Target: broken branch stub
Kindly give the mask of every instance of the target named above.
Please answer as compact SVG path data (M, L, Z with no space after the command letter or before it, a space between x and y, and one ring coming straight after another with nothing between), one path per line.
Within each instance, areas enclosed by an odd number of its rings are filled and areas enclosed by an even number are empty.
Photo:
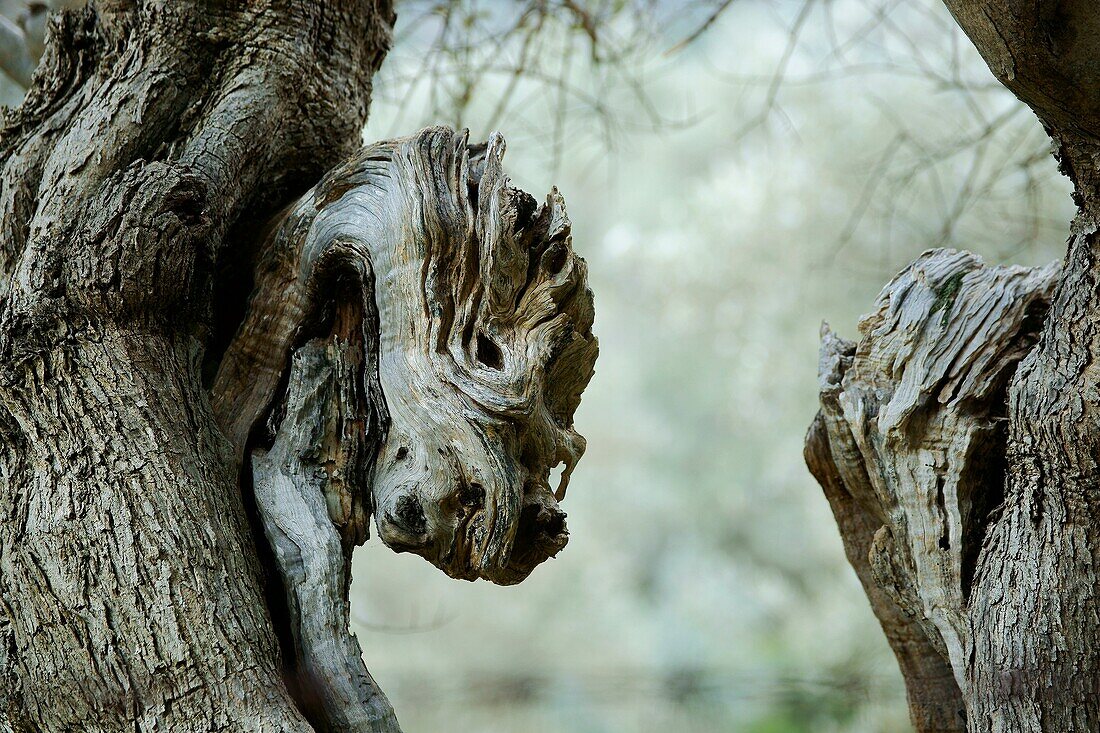
M554 189L540 208L531 196L511 187L501 167L505 146L502 136L492 136L483 155L470 162L464 134L439 144L419 147L420 158L401 158L404 178L413 178L434 162L451 180L435 177L436 200L451 202L420 213L428 236L406 240L409 247L385 264L375 261L378 272L389 271L379 284L382 333L379 370L392 424L372 473L376 516L382 539L393 548L414 550L458 578L485 577L497 583L517 583L543 560L557 553L568 539L559 505L571 471L584 450L584 441L572 426L572 417L593 370L598 345L591 331L593 310L584 261L574 255L563 198ZM566 464L556 497L548 483L552 467ZM403 297L387 297L391 289L399 289Z
M1038 268L987 266L973 253L936 249L923 254L882 289L874 311L861 320L859 345L848 344L824 328L820 366L820 416L828 447L808 445L809 466L820 479L834 474L843 490L826 487L834 512L866 514L860 526L879 525L872 539L859 539L867 548L866 566L856 565L865 581L869 576L891 599L872 603L885 629L904 622L885 610L894 604L919 623L928 644L947 662L964 697L969 643L968 596L989 516L1001 501L1004 485L1006 390L1017 363L1034 345L1057 279L1057 265ZM958 711L944 710L938 719L947 719ZM837 503L840 496L852 498L849 504ZM810 436L821 442L821 428Z
M498 133L485 146L469 147L466 133L431 127L416 135L369 146L327 176L284 214L262 247L247 316L220 362L211 397L215 415L240 458L250 458L257 511L281 577L294 649L289 663L296 698L312 720L333 731L398 731L393 711L363 665L357 643L348 630L351 552L366 539L371 512L388 547L421 555L454 577L516 584L565 545L568 537L559 501L585 443L571 423L582 392L591 377L598 347L591 330L594 314L584 261L573 253L563 198L554 189L542 204L511 186L501 167L505 144ZM566 468L556 493L549 485L550 470L562 462Z
M540 207L530 195L511 187L502 167L505 139L495 133L486 146L470 147L465 133L431 127L414 136L371 145L325 177L289 211L266 245L246 319L222 360L213 391L214 409L239 455L277 399L295 349L316 333L328 333L343 296L353 292L363 316L356 334L363 352L362 404L352 405L372 446L360 460L371 494L357 499L371 505L383 541L393 549L418 553L454 577L514 584L563 547L568 537L559 504L571 469L584 451L584 439L573 429L572 418L599 351L592 332L593 308L584 261L573 253L564 200L554 189ZM549 486L550 469L566 464L557 496ZM347 505L346 497L329 501L330 507ZM357 527L351 544L363 540Z

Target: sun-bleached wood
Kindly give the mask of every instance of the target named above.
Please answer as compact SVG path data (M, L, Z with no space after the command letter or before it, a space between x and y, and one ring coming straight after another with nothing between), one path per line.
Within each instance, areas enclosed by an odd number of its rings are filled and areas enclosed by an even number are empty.
M245 321L222 358L212 391L215 413L238 453L252 455L255 501L282 576L295 644L298 694L332 730L390 730L384 698L369 678L347 626L347 586L352 548L365 540L372 511L384 542L397 551L417 552L455 578L514 584L563 547L568 537L559 501L585 443L572 426L573 412L592 373L598 345L592 333L593 309L584 262L573 253L563 198L553 190L542 204L511 186L502 168L505 140L494 134L486 145L470 147L465 133L431 127L414 136L370 145L333 171L282 216L263 248ZM549 472L564 462L563 483L552 491ZM354 670L362 684L348 688L348 670Z
M840 476L832 452L824 417L819 411L806 438L805 461L822 487L840 530L846 555L857 575L899 664L905 681L911 720L918 733L965 733L965 706L950 666L929 641L920 618L899 606L891 589L881 587L875 579L870 562L872 544L877 531L883 527L882 521L856 499ZM827 332L823 337L823 367L838 378L851 361L856 346ZM863 487L869 491L869 480L861 479Z
M882 533L873 557L882 580L899 591L929 630L928 643L945 645L965 704L968 730L974 733L1071 733L1100 730L1100 533L1100 460L1100 342L1100 128L1100 7L1090 0L1030 1L944 0L949 10L984 58L993 74L1034 111L1051 138L1054 156L1073 185L1077 215L1069 229L1068 245L1045 318L1028 319L1023 325L1037 343L1018 364L1004 396L994 406L1003 417L1004 443L992 449L997 471L986 471L985 490L958 493L958 506L921 503L927 492L900 497L907 526ZM914 559L910 554L934 535L937 525L953 527L962 518L964 623L959 626L953 568L959 562L948 554ZM983 521L966 522L965 500L983 496L998 509ZM930 444L966 446L952 433L938 438L932 431L923 439ZM995 323L1003 315L992 308L984 318ZM910 680L910 700L919 681ZM932 472L939 474L945 466L935 463ZM988 484L993 473L1004 477ZM960 648L966 660L958 665Z
M823 486L849 544L858 544L862 555L852 558L888 636L922 637L926 650L913 665L912 643L897 653L910 684L911 709L917 730L966 730L964 710L971 691L971 611L968 601L990 515L1003 499L1006 440L1007 385L1018 363L1033 346L1059 274L1059 268L990 267L969 252L935 250L925 253L884 288L872 313L861 320L859 345L843 341L824 328L820 364L821 412L808 440L807 461ZM952 694L944 693L943 668L953 672ZM927 685L937 685L938 696L928 695ZM874 597L872 585L889 599Z

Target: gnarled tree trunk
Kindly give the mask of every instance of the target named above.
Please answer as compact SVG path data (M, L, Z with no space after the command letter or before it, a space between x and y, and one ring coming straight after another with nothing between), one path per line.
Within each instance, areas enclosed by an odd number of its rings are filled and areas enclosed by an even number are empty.
M277 647L238 483L239 464L214 421L201 376L217 267L238 259L269 214L356 147L369 100L371 77L388 46L393 14L387 3L278 1L261 4L114 0L55 17L45 58L23 105L8 115L0 135L0 222L0 297L0 388L4 522L0 526L0 601L3 605L2 669L7 725L19 729L310 730L281 678ZM248 290L246 280L224 286Z
M807 462L826 490L853 563L901 663L908 688L913 721L919 731L1010 731L1058 733L1100 731L1100 370L1100 237L1100 7L1084 0L997 3L968 0L947 0L947 5L1000 80L1034 110L1050 134L1064 173L1073 181L1078 209L1061 269L988 268L966 253L928 252L883 290L876 312L862 320L858 346L827 334L822 345L821 412L807 440Z
M584 448L571 419L597 353L584 265L571 251L564 205L555 191L542 207L510 186L500 167L503 139L479 148L449 130L435 129L356 153L374 74L388 47L394 16L389 0L171 0L101 0L51 19L46 50L25 100L0 129L0 731L123 730L396 731L396 718L364 667L348 627L349 554L366 536L371 511L391 547L417 551L455 576L515 583L566 543L563 516L546 479L555 463L574 463Z

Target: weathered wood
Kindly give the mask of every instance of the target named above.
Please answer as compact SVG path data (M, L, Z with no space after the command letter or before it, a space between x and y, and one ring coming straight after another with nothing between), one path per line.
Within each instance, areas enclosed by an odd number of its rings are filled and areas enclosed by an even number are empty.
M0 123L0 506L0 729L65 730L398 730L392 710L369 676L347 622L351 551L365 539L372 509L389 546L420 553L454 576L515 583L566 543L564 518L547 478L557 462L571 468L584 448L571 420L597 351L583 261L572 253L563 202L555 190L543 207L509 185L501 167L503 137L469 150L465 136L441 129L369 147L330 173L272 225L269 217L357 147L375 72L388 45L394 15L387 0L224 2L217 1L103 0L58 16L48 24L46 51L23 104ZM211 323L214 289L231 310L252 270L255 289L245 324L226 350L219 323ZM266 597L244 498L250 498L272 560ZM271 612L289 644L281 660ZM202 378L217 371L212 392Z
M945 720L959 720L960 699L972 710L974 697L971 679L972 623L968 601L991 511L1001 502L1004 488L1006 389L1018 362L1032 348L1059 274L1058 268L988 267L970 253L938 249L926 253L895 278L880 294L875 312L860 321L861 342L853 349L826 331L822 342L820 428L810 436L821 442L823 429L829 448L807 446L810 465L823 484L835 511L846 516L842 524L846 543L866 549L867 555L852 564L924 631L924 644L937 651L954 675L956 694L938 701L928 694L929 679L941 689L944 683L922 665L907 671L915 725L921 730L939 730ZM872 595L873 605L889 635L908 625L888 604ZM879 526L868 543L868 522Z
M1100 582L1100 494L1095 490L1100 480L1100 375L1092 365L1100 361L1100 200L1100 10L1091 0L1027 1L947 0L946 4L999 79L1035 112L1051 136L1062 171L1072 180L1078 211L1058 286L1039 344L1017 370L1009 395L1004 509L986 534L971 594L970 705L973 731L1100 731Z
M1035 1L944 0L1000 82L1030 106L1051 136L1062 171L1072 180L1078 213L1072 226L1068 249L1037 344L1016 369L1003 408L1005 438L989 454L1004 479L967 478L968 455L944 465L933 455L931 475L944 478L944 503L928 504L927 469L872 475L888 529L875 546L881 582L895 587L923 619L933 643L943 642L967 707L969 729L975 733L999 731L1058 733L1100 730L1100 522L1100 462L1100 373L1093 365L1100 362L1100 114L1100 8L1091 0ZM916 413L923 441L965 449L959 431L971 417L963 414L944 424L942 408L929 429L923 411ZM892 467L911 448L897 442L872 447L863 439L860 458ZM1000 510L987 521L967 517L962 502L987 494L987 503L999 493ZM931 541L942 526L948 551L936 553ZM893 367L883 361L869 367L889 382ZM1012 309L994 308L984 320L999 323ZM970 482L984 490L950 494ZM947 316L946 329L956 330L954 311ZM845 458L834 443L833 457Z
M366 517L373 509L382 538L392 549L419 553L454 577L516 583L566 543L561 485L555 495L547 479L558 461L572 468L584 448L571 419L596 358L592 304L583 261L573 254L563 200L554 190L542 207L509 184L501 166L504 138L470 149L465 133L431 127L412 137L370 145L332 173L287 211L265 244L246 318L222 359L213 390L214 409L238 453L254 450L255 498L282 575L296 648L299 695L332 730L388 730L396 724L365 670L347 626L351 549L366 539ZM361 683L347 687L349 668ZM330 335L298 345L319 331Z
M382 437L371 475L375 515L382 539L395 550L419 553L454 577L514 584L563 547L568 537L558 501L564 497L565 481L553 492L548 484L551 468L564 462L566 477L583 451L583 440L572 427L572 416L591 374L598 344L591 332L593 309L583 261L572 252L564 201L554 190L540 208L530 196L510 186L501 166L505 141L498 134L472 160L465 134L431 127L416 136L370 146L329 176L294 207L274 236L245 321L222 362L214 389L215 408L238 451L243 449L281 381L293 343L332 302L333 293L320 285L345 271L365 286L359 296L368 315L377 303L378 336L366 335L367 350L378 349L378 373L368 375L365 390L374 407L367 415L367 434Z
M314 727L332 733L400 733L391 705L366 669L358 643L349 630L350 608L351 553L336 526L349 527L343 506L334 506L325 499L342 494L343 483L363 478L359 464L367 437L362 430L361 351L355 341L336 337L330 340L313 339L294 354L284 416L271 449L257 449L252 458L255 499L266 536L277 562L285 594L294 645L292 667L295 694Z
M851 492L838 472L832 453L824 417L820 412L815 419L806 438L805 461L823 489L841 533L847 558L857 575L899 664L905 682L911 720L917 733L966 733L965 705L950 666L929 640L921 620L896 602L893 588L879 585L872 570L870 558L875 535L883 526L882 521L853 497L857 493L868 493L872 491L867 477L856 477L863 487ZM823 377L830 375L836 380L829 383L839 389L839 381L854 355L855 345L826 332L822 345Z

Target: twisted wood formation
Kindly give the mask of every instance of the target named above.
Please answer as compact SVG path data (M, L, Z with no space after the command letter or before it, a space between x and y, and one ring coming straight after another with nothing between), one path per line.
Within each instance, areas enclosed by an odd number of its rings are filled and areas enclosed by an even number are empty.
M0 727L24 730L175 731L205 730L304 731L312 729L282 680L276 636L262 590L261 573L237 478L240 467L215 423L201 375L216 274L225 263L239 259L263 220L358 147L374 74L388 46L394 13L384 0L229 2L216 1L104 0L51 19L45 53L23 104L0 121L0 507Z
M375 72L388 46L394 15L384 0L234 2L102 0L51 19L45 54L23 105L3 118L0 134L0 507L0 730L200 731L398 730L393 711L364 668L348 625L349 558L376 506L383 539L395 549L416 551L457 577L517 582L566 543L564 517L546 480L552 466L573 465L584 448L571 419L597 353L583 263L571 252L563 201L555 191L542 207L509 185L501 169L503 138L471 151L464 136L440 128L356 153Z
M558 501L564 497L564 479L555 496L549 485L550 468L564 462L566 477L584 450L571 418L593 369L598 346L591 332L593 312L583 261L573 254L563 199L553 190L542 206L510 185L501 167L505 141L499 135L471 151L465 134L432 127L415 136L368 146L332 172L288 211L267 242L247 316L223 359L212 391L214 410L238 452L251 453L257 505L287 593L299 678L308 699L332 730L361 730L365 722L384 721L388 707L361 662L358 646L348 634L347 592L352 548L365 540L372 508L385 544L422 555L454 577L515 584L563 547L568 537Z
M263 0L101 0L51 17L44 54L23 104L0 120L0 570L0 731L228 731L397 730L393 713L364 668L347 627L348 558L377 506L383 537L392 547L417 551L456 576L515 583L565 543L564 522L545 477L557 461L572 466L584 446L570 421L596 353L583 263L571 253L565 208L555 192L542 207L508 185L500 167L503 139L471 152L464 137L440 128L356 153L370 98L371 80L389 45L394 14L387 0Z

